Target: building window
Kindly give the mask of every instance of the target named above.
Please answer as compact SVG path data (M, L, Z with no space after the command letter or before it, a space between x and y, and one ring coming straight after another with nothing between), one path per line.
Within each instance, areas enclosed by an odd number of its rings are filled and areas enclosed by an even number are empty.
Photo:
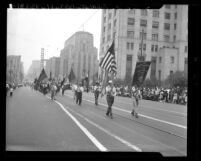
M166 10L167 9L170 9L172 7L169 5L165 5Z
M170 19L170 13L165 12L165 19Z
M117 38L116 37L116 32L113 32L113 39Z
M130 46L129 48L130 44L130 43L127 42L127 50L129 50Z
M106 17L104 17L104 24L106 21Z
M154 52L154 45L151 46L151 51Z
M126 76L129 77L130 77L132 73L131 74L132 70L132 55L127 55L126 62Z
M134 31L127 31L127 37L130 38L134 38Z
M174 13L174 18L177 19L177 12Z
M145 9L141 9L141 16L147 16L147 10Z
M103 43L105 43L105 37L103 37L102 42Z
M145 33L143 33L143 39L146 40L147 38L147 34ZM140 39L142 39L142 32L140 32Z
M168 23L164 23L164 29L166 30L170 30L170 24Z
M131 43L131 50L135 49L134 48L134 43Z
M170 57L171 63L172 64L174 64L174 57L172 56Z
M117 20L115 18L114 23L114 27L116 27L116 24Z
M189 52L188 51L188 47L186 45L185 47L185 53Z
M135 12L135 10L133 9L129 9L128 12L130 14L134 14Z
M176 35L174 35L173 37L174 41L173 39L174 43L176 40Z
M146 44L143 44L143 51L147 50L146 49Z
M146 27L147 25L147 20L142 20L141 18L140 22L140 26Z
M161 80L161 70L158 70L159 80Z
M111 19L112 15L113 14L109 13L109 21Z
M158 34L152 34L152 40L154 41L158 41Z
M159 57L159 63L163 62L162 61L162 57Z
M112 29L111 28L111 23L109 23L108 26L108 30Z
M158 50L158 45L155 45L155 52L159 51Z
M159 18L159 10L153 10L153 17L155 17Z
M106 27L104 25L103 30L104 34L105 33Z
M152 28L154 28L158 29L159 27L159 22L155 21L153 21L152 24Z
M169 35L164 35L164 40L165 42L169 42Z
M174 25L174 30L176 30L177 26L176 22Z
M107 41L110 41L111 37L109 34L107 37Z
M128 25L132 25L133 27L134 23L134 18L128 18L127 23Z

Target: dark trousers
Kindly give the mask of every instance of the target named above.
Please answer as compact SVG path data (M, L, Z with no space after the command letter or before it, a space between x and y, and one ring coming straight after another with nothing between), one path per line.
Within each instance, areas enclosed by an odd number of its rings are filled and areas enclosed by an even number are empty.
M64 95L65 90L66 89L62 88L62 95Z
M109 95L107 95L107 98L106 96L108 106L106 114L108 117L110 115L112 118L112 106L114 102L114 97Z
M99 91L95 91L94 95L95 97L95 104L98 105L98 103Z
M82 92L77 92L77 94L75 95L77 95L76 99L76 103L80 105L81 105L82 99Z

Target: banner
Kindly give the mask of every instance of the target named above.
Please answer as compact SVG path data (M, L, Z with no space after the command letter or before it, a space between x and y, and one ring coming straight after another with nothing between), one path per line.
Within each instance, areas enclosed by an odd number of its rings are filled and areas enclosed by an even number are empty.
M133 78L132 85L133 86L135 85L139 87L142 85L146 77L147 73L149 69L150 63L151 65L151 61L141 61L139 62L138 63L137 61L136 66Z

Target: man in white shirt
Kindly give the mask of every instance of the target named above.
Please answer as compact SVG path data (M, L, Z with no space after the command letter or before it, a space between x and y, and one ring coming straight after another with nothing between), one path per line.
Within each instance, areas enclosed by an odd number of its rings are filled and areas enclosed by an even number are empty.
M98 99L100 91L99 83L97 81L94 87L94 91L95 101L95 105L98 105Z
M82 83L79 83L77 87L77 95L76 104L77 104L81 105L82 99L82 93L84 90L83 86L82 88Z
M116 95L116 89L113 84L112 80L109 80L108 85L106 87L106 96L108 107L106 114L106 116L111 116L109 117L113 118L112 113L112 106L114 102L114 98Z

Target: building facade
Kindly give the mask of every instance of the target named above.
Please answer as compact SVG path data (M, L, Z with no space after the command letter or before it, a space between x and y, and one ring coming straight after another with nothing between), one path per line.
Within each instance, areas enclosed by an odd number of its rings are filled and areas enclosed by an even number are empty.
M60 56L60 75L63 76L68 76L72 68L75 75L77 81L81 81L84 78L88 76L91 83L93 80L95 75L98 71L98 69L97 48L94 47L93 36L92 34L87 32L79 31L74 34L68 39L65 42L64 47L61 51Z
M8 56L7 57L7 74L6 81L10 83L21 83L23 80L24 71L23 67L23 63L21 61L21 56L14 55L10 55Z
M41 69L41 61L39 60L33 60L31 65L28 70L27 74L27 78L33 80L36 78L38 78L40 74L41 70L40 67Z
M115 42L115 50L117 66L117 78L124 79L127 74L133 76L135 69L136 63L138 60L138 56L142 54L147 61L153 61L149 70L146 78L157 77L159 69L162 73L167 67L162 68L162 65L160 69L157 61L158 55L163 53L163 52L167 53L168 52L162 48L174 49L169 51L176 51L178 56L177 65L177 70L182 71L186 70L185 60L187 59L188 55L188 5L165 5L160 9L104 9L102 12L101 35L100 46L100 54L99 52L100 60L104 56L107 50L111 44L113 39ZM165 76L160 78L165 79Z
M48 59L47 58L46 63L45 70L48 77L50 77L50 73L51 73L51 77L53 78L57 78L59 77L60 67L60 58L58 57L52 57Z

